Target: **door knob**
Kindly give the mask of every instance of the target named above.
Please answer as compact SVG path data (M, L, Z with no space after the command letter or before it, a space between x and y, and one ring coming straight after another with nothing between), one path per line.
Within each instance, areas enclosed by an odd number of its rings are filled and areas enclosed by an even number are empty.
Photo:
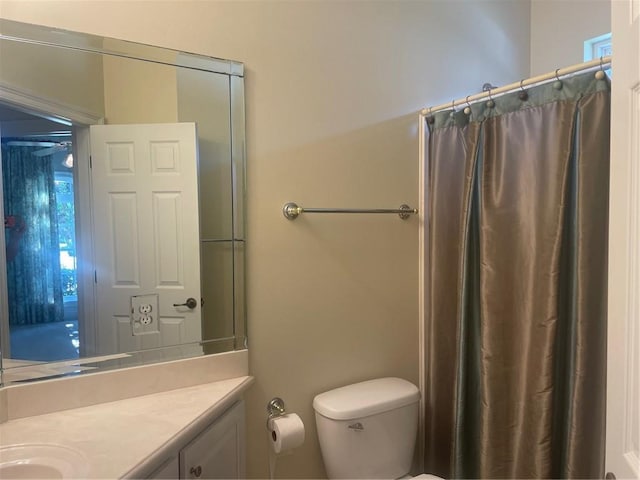
M190 309L192 309L196 308L197 304L197 303L196 299L190 297L190 298L187 299L185 303L179 304L173 304L174 307L186 306L187 307Z

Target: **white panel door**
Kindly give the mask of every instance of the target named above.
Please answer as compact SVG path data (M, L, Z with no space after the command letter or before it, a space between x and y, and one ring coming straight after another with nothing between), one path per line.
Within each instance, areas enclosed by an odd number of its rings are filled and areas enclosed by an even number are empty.
M608 338L606 471L618 478L638 478L640 474L640 397L639 393L640 371L640 133L640 0L616 0L612 2L612 22L613 58L611 148L609 282Z
M97 324L96 339L99 354L121 353L201 341L200 274L197 173L197 146L196 125L191 123L139 125L97 125L90 128L92 166L91 171L92 180ZM195 299L195 305L181 306L189 298Z

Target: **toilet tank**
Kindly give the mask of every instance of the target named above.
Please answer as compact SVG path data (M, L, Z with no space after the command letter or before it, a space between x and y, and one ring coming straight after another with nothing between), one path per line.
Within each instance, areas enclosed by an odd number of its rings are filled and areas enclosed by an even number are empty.
M317 395L313 400L318 435L325 467L329 478L378 478L395 479L407 474L411 468L418 424L419 391L415 385L400 378L380 378L339 388Z

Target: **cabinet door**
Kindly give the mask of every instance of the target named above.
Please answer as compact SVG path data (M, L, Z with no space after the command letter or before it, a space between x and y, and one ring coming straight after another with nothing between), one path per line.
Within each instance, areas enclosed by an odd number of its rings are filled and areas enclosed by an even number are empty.
M199 435L180 452L180 479L186 479L220 479L245 478L245 425L244 402L240 401L232 407Z
M166 479L174 479L178 478L179 472L179 464L177 456L168 460L160 467L156 470L147 478L155 480Z

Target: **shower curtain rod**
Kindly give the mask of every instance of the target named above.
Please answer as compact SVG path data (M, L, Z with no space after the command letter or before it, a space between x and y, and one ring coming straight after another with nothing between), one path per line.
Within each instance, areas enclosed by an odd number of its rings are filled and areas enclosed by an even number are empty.
M489 98L493 98L534 85L540 84L563 77L591 70L602 70L607 66L611 64L612 56L605 56L598 59L555 70L551 72L517 82L501 87L492 89L481 93L470 95L464 98L436 106L422 109L420 113L421 116L426 116L442 110L454 109L458 106L471 104Z
M23 146L27 147L31 146L38 147L46 147L63 146L67 146L71 145L71 142L60 142L29 140L8 140L10 141L2 142L9 146Z

